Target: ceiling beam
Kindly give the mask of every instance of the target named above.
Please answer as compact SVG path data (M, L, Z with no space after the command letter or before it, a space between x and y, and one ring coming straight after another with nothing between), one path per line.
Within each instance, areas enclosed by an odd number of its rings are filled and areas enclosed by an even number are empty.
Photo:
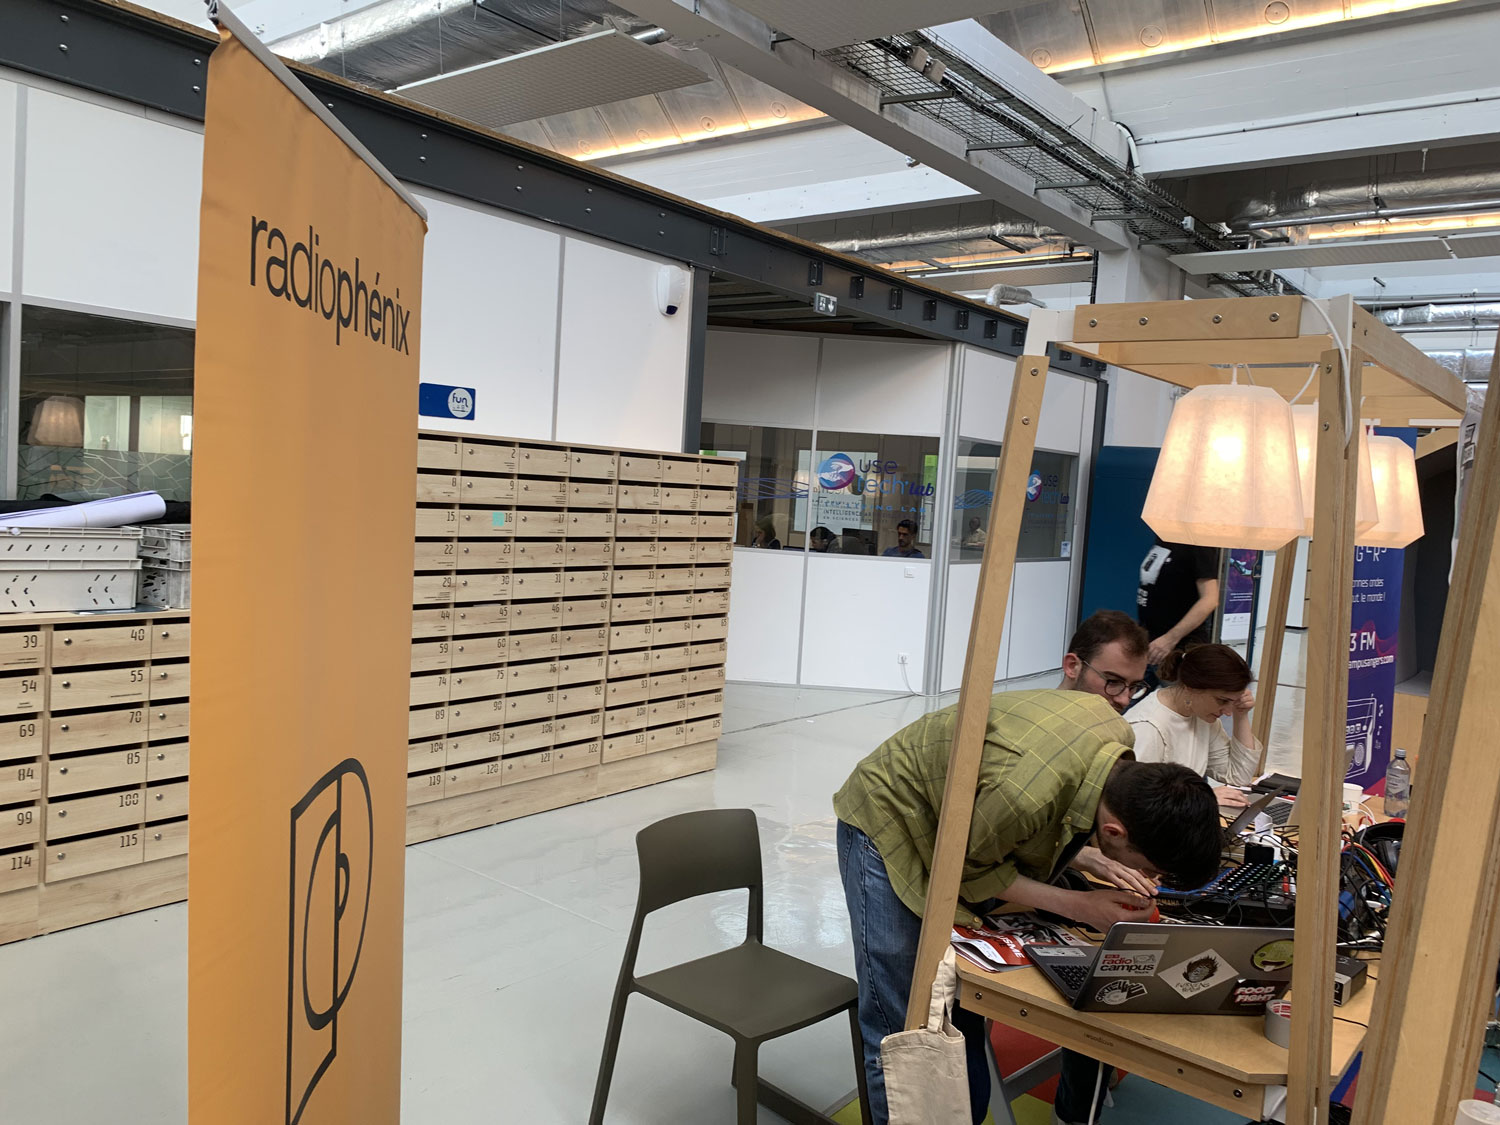
M1093 224L1090 211L1060 193L1038 190L1036 179L992 152L969 152L967 139L908 105L881 105L881 90L852 72L820 59L812 50L794 41L776 42L770 26L723 0L626 0L629 9L727 63L886 144L926 166L1031 219L1048 226L1085 245L1115 249L1130 249L1132 240L1119 223Z

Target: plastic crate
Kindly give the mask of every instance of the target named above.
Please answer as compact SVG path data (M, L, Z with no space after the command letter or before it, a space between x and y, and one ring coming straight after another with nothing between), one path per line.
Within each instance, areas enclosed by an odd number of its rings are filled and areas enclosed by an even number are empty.
M142 571L139 597L142 604L169 609L189 609L191 592L191 567L185 563L166 563L151 560L144 565Z
M55 561L79 561L99 564L138 559L143 531L137 527L111 528L86 528L0 527L0 568L45 566Z
M139 559L107 560L106 565L91 559L44 559L23 569L0 555L0 613L76 612L80 611L133 609L137 604L137 587L142 565Z
M191 524L160 524L140 528L142 535L140 554L142 558L188 563L191 559Z

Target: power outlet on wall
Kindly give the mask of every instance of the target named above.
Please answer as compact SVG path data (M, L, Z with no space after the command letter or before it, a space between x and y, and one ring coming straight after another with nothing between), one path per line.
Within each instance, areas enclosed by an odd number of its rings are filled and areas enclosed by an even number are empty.
M909 662L909 655L903 652L897 654L898 665L906 666Z

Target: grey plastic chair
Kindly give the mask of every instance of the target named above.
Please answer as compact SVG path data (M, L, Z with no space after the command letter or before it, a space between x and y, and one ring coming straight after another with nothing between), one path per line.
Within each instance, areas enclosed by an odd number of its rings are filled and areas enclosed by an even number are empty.
M798 1125L831 1125L830 1118L758 1077L757 1058L760 1044L845 1011L849 1015L858 1092L864 1125L871 1125L857 1014L857 986L853 980L763 945L763 891L760 847L755 814L746 808L685 813L656 822L636 834L641 879L638 901L611 1010L589 1125L602 1125L628 998L635 991L730 1035L735 1043L733 1082L737 1089L738 1125L755 1125L758 1103ZM644 919L655 910L700 895L741 888L750 890L746 940L733 948L640 977L634 975Z

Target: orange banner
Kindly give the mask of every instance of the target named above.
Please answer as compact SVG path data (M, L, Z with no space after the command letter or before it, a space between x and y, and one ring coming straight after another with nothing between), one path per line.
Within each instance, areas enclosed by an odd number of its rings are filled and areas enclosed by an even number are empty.
M423 217L336 132L243 42L227 31L209 64L200 242L195 401L192 777L189 906L189 1111L193 1125L393 1124L399 1120L405 791Z

